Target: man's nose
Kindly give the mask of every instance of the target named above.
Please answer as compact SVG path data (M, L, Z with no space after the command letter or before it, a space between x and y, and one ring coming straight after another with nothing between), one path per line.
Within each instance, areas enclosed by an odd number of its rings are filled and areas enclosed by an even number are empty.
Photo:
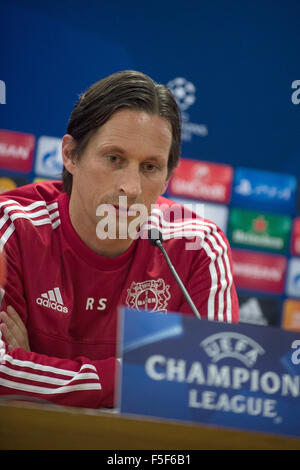
M135 201L141 194L142 191L141 186L141 178L139 168L131 167L123 171L119 181L119 194L127 196L129 200Z

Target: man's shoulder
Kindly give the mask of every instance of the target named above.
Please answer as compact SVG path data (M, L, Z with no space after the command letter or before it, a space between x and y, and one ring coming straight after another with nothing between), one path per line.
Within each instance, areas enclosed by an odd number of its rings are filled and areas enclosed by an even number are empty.
M35 201L45 203L49 203L55 201L62 193L62 181L42 181L40 182L33 183L23 186L19 187L1 194L0 193L0 198L1 208L8 200L14 201L22 205L22 202L25 206Z
M151 215L155 215L160 218L162 223L170 223L174 225L175 223L182 224L186 223L193 224L199 227L204 226L209 227L213 230L220 230L217 224L210 220L205 217L205 208L204 203L199 203L192 204L188 203L186 204L161 196L157 199L156 203L151 212Z
M0 197L0 244L3 248L8 241L16 238L11 235L18 233L19 235L18 239L23 241L26 239L32 244L33 237L38 234L43 238L48 238L49 228L51 234L60 224L60 219L58 199L62 192L62 183L59 181L44 181L23 186L1 194Z
M161 232L165 241L169 241L177 245L181 243L186 244L186 241L196 240L196 244L189 244L189 250L193 250L193 245L197 251L204 246L204 242L208 242L210 246L216 246L226 250L228 249L228 241L226 236L217 223L209 219L205 218L205 206L201 203L197 203L195 211L195 205L191 204L183 204L164 197L159 197L156 202L155 206L152 210L150 220L150 224L156 226Z

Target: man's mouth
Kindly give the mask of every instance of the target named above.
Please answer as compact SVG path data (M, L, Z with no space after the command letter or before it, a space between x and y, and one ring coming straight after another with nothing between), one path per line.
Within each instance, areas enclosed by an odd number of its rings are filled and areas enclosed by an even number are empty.
M117 215L122 216L127 216L128 214L128 212L129 208L127 206L113 205L114 209L115 207L116 213Z
M135 202L133 202L129 204L127 199L123 201L120 197L120 201L116 202L116 200L114 201L103 203L103 204L112 206L115 210L115 215L119 217L134 218L135 218L142 212L140 211L138 206L143 206L142 204Z

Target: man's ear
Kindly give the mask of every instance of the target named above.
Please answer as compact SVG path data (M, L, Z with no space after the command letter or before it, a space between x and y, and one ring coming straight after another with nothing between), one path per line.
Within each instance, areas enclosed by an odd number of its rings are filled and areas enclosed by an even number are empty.
M161 195L164 194L167 189L169 183L170 177L165 181L165 182L162 187L161 194Z
M169 183L172 176L173 176L174 170L177 168L173 169L172 169L170 173L168 172L169 173L167 178L162 188L161 194L164 194L167 189Z
M66 169L69 173L73 174L76 165L73 152L75 144L74 138L69 134L65 134L63 137L62 142L62 154L63 164Z

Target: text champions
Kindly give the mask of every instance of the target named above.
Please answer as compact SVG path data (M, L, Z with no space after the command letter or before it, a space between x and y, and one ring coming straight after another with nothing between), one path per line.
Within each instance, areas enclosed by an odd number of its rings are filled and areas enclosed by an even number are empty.
M221 366L211 363L205 368L199 360L188 364L185 360L166 357L162 355L151 355L145 363L145 371L149 378L156 381L172 381L190 384L195 386L199 385L202 388L189 388L188 393L188 406L192 408L237 413L244 413L254 416L261 416L273 419L277 417L276 400L268 397L262 397L260 392L270 396L278 394L284 397L300 397L300 376L291 376L287 374L279 374L273 371L261 371L257 369L250 369L243 367L231 367L227 365ZM203 389L203 386L227 389L226 392L219 393L216 389ZM231 392L241 390L238 394ZM253 392L252 397L248 392Z

